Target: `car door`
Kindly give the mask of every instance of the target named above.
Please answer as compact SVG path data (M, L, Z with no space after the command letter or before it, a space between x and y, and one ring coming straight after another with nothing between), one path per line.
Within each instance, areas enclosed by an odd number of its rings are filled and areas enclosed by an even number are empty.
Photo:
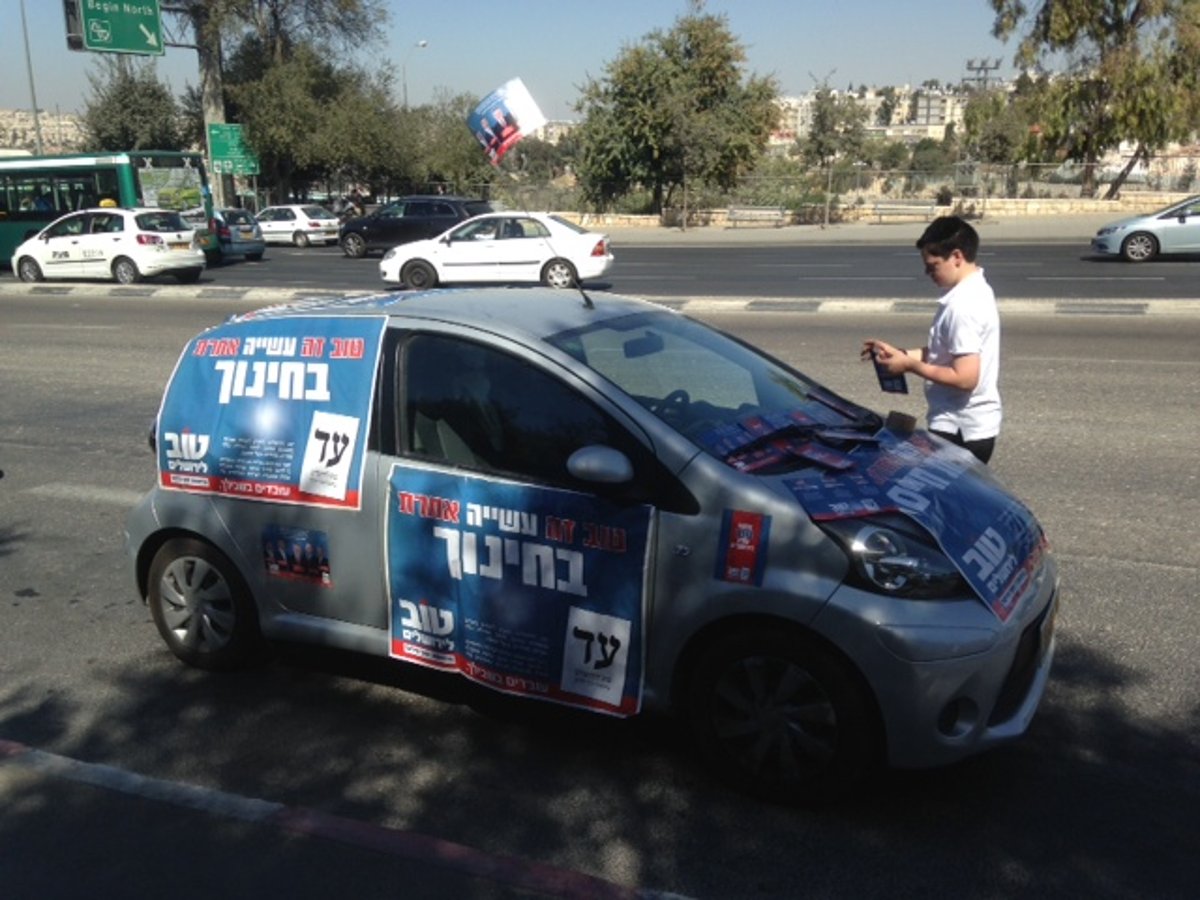
M1200 199L1174 210L1169 216L1163 216L1163 227L1159 229L1160 248L1162 252L1177 253L1185 253L1200 252Z
M265 240L275 243L291 243L291 224L287 216L290 211L281 207L272 207L263 211L259 218Z
M415 230L414 223L407 218L408 202L401 200L387 205L365 218L356 229L361 234L370 250L385 249L417 239L420 235Z
M392 351L394 398L392 420L384 425L378 493L388 496L381 528L386 537L385 577L389 586L392 657L453 672L512 694L527 695L621 715L638 710L642 689L651 543L662 498L675 482L631 428L565 371L535 363L517 349L480 342L459 334L419 332L406 335ZM620 485L604 485L573 477L567 462L577 451L602 452L622 453L632 466L632 478Z
M471 221L452 230L443 242L438 244L435 254L441 280L448 283L481 282L492 282L500 279L499 258L502 243L500 237L503 219L495 218Z
M64 218L53 224L43 232L38 250L39 256L39 263L46 278L68 278L83 277L83 241L89 218L88 213L78 213Z
M95 213L90 216L86 232L80 236L81 265L80 275L90 278L112 278L111 263L120 252L124 242L125 221L124 216L119 213Z
M497 276L501 282L529 283L539 281L542 266L551 256L546 249L546 237L548 233L544 226L536 220L525 216L504 217L499 234L500 240L496 258Z

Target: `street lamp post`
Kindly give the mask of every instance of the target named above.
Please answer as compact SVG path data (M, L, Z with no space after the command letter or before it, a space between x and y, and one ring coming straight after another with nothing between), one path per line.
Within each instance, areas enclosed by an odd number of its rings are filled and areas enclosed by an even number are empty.
M407 52L402 62L402 88L403 106L406 111L408 108L408 98L407 75L406 71L408 59L415 50L425 48L429 45L427 40L422 39L416 42Z

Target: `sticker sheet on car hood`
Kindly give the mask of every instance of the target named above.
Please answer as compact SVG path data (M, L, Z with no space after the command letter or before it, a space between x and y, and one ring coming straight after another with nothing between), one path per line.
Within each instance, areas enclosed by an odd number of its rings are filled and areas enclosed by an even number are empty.
M877 443L861 446L847 457L855 461L854 467L840 470L810 469L799 475L784 478L784 483L813 519L818 521L899 512L924 526L984 602L1001 620L1006 620L1035 586L1034 579L1047 545L1041 528L1027 507L1001 487L966 451L920 433L902 437L885 430L876 435Z

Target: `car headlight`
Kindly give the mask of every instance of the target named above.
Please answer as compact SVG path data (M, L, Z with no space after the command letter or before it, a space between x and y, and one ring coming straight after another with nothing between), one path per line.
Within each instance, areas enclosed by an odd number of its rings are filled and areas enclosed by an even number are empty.
M394 247L388 249L384 254L382 258L385 261L392 258L397 255L397 251Z
M1098 230L1097 237L1115 233L1123 229L1122 227L1114 226L1107 226Z
M972 595L972 591L950 560L914 523L889 517L881 518L839 520L821 523L843 548L851 562L852 579L857 585L875 593L917 599L959 598Z

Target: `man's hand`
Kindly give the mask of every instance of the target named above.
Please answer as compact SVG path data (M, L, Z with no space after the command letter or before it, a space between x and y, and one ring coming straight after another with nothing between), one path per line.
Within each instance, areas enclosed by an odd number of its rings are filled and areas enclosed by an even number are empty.
M872 360L889 374L898 375L912 370L913 360L906 351L879 339L869 339L864 341L860 356L863 361Z

